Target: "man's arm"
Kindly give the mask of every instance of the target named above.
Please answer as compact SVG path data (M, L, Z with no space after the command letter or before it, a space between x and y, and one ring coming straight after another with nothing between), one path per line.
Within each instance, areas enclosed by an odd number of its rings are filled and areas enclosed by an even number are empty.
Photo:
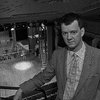
M22 98L22 91L19 87L19 89L16 93L13 99L14 100L21 100Z
M97 90L97 94L95 100L100 100L100 90Z
M100 100L100 79L99 79L98 90L97 91L96 97L95 100ZM99 62L98 66L99 65L99 68L98 71L100 71L100 53L99 53L99 59L98 59L99 61L98 62ZM100 73L100 72L99 72ZM100 75L99 76L100 76Z
M36 75L31 79L29 79L29 80L25 82L20 85L20 89L16 92L14 99L15 100L19 100L22 96L22 92L25 94L27 94L33 91L37 88L48 82L54 77L55 73L55 68L54 68L56 65L56 53L53 53L52 58L49 62L48 66L41 72Z
M40 87L46 83L48 83L55 75L55 73L56 61L57 63L56 58L57 52L53 52L52 58L51 59L48 63L46 68L41 72L36 75L32 78L25 82L20 85L20 87L24 94L27 94L33 91L37 88Z

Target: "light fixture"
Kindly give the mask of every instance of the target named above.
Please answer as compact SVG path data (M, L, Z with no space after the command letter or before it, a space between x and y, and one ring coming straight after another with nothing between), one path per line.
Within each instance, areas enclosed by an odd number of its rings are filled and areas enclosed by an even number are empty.
M15 28L11 28L11 31L15 30L13 29Z

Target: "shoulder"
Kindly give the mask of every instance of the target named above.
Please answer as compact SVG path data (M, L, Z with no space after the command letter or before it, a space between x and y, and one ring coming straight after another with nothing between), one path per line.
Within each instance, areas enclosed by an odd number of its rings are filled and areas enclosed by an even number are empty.
M90 51L93 53L91 54L100 55L100 49L97 48L89 45L87 43L86 46L89 50Z
M100 53L100 49L96 48L97 47L92 47L91 45L91 50L95 52L96 53Z
M53 54L61 54L65 52L66 50L66 48L61 48L63 47L59 48L53 51Z

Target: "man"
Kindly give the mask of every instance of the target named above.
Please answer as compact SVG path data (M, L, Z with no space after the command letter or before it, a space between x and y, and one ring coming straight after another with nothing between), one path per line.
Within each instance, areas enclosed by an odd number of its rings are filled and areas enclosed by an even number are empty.
M20 88L15 95L14 100L17 100L21 98L23 92L26 94L32 91L38 87L41 86L47 82L48 82L56 75L58 89L57 94L56 100L96 100L94 99L99 100L99 97L97 99L97 94L99 95L99 90L100 72L100 50L96 48L92 47L87 44L83 42L82 37L84 36L85 32L82 21L79 15L78 15L74 13L70 13L65 15L61 18L61 26L62 36L67 46L66 48L62 48L54 51L51 59L49 63L48 64L47 68L44 69L43 72L41 72L31 79L24 83L20 85Z

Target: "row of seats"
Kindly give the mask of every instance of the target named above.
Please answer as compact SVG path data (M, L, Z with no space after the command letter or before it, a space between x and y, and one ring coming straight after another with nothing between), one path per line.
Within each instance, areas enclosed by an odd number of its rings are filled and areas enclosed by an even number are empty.
M9 60L13 58L20 57L22 57L26 55L26 52L22 53L24 52L22 51L18 52L14 52L6 54L4 54L0 55L0 61Z

